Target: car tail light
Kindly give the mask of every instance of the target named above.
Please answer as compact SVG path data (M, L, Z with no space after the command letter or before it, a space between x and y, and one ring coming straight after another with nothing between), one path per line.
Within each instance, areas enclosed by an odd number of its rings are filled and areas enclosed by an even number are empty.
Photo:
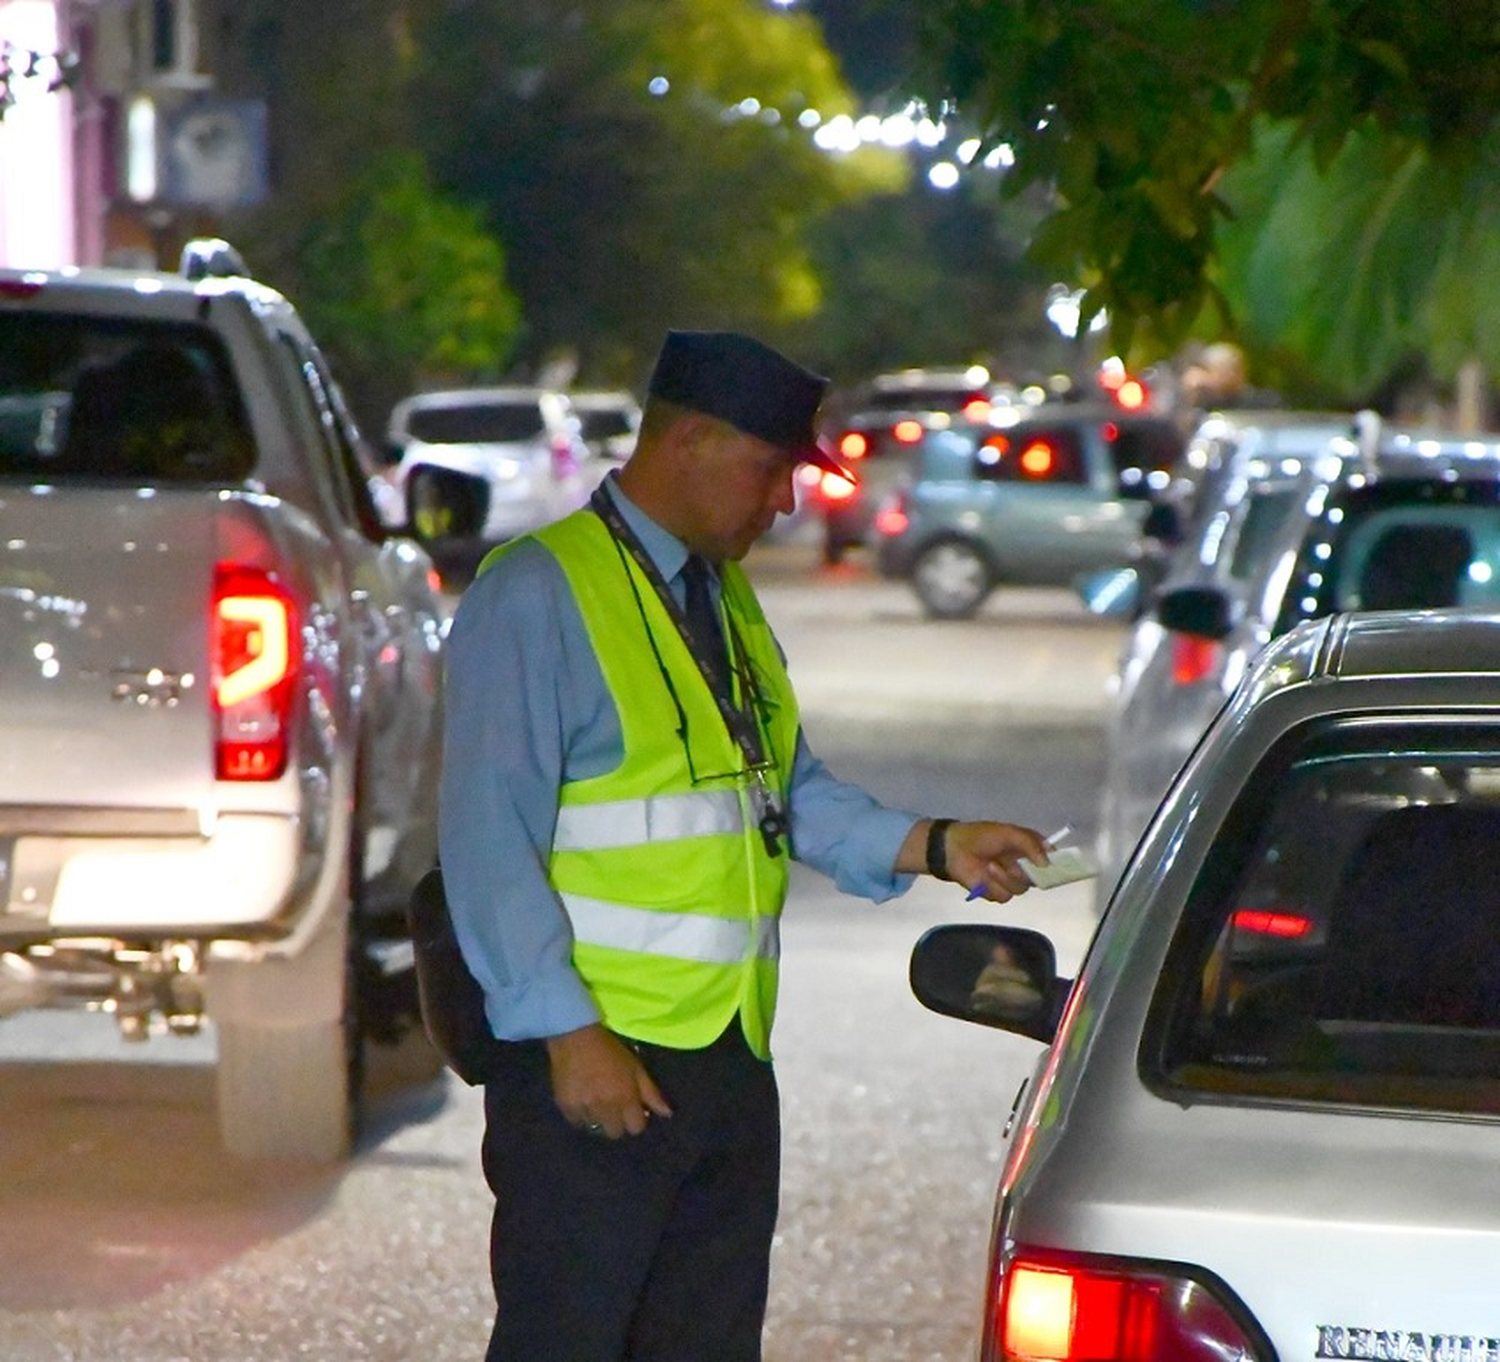
M1183 686L1196 684L1212 674L1219 665L1223 646L1216 640L1197 635L1173 633L1171 637L1171 677L1173 684Z
M892 434L897 441L904 444L914 444L920 441L924 433L924 427L921 421L908 418L897 421L892 428Z
M1271 909L1239 909L1231 915L1231 926L1237 931L1289 940L1305 937L1312 931L1312 920L1303 914Z
M866 457L870 451L871 442L868 436L862 432L856 431L846 432L839 440L838 449L841 456L847 460L856 461Z
M1036 1254L1023 1249L1011 1254L999 1287L987 1352L999 1362L1222 1362L1223 1358L1262 1359L1266 1352L1214 1287L1171 1266L1098 1258L1088 1255Z
M991 410L991 404L987 398L972 398L964 404L961 410L962 416L970 421L981 422L988 420Z
M831 472L825 472L822 476L819 486L822 496L830 502L839 502L849 499L856 492L856 486L846 478Z
M1017 459L1023 472L1030 477L1043 478L1051 472L1056 462L1056 452L1049 441L1038 439L1026 444Z
M216 727L215 754L217 777L222 780L257 781L277 779L286 768L289 751L291 710L296 672L298 620L291 595L272 574L260 569L221 563L215 573L211 622L211 695Z
M906 532L911 524L904 497L898 493L879 508L873 518L873 527L877 533L886 537L896 537Z

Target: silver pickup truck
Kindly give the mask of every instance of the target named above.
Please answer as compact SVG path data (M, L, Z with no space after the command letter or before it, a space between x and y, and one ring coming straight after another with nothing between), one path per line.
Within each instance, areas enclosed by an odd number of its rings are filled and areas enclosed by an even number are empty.
M434 861L444 615L429 556L380 524L360 460L359 435L318 348L285 298L243 276L232 252L189 249L183 274L98 270L0 271L0 1017L40 1006L110 1011L127 1039L196 1031L208 1019L217 1043L217 1107L226 1148L241 1156L334 1159L346 1154L356 1127L365 1040L393 1040L417 1022L404 908L411 886Z

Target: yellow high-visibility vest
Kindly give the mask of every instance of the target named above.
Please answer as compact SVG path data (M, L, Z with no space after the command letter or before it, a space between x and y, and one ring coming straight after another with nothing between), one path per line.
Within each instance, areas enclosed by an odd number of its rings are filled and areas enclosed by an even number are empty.
M607 774L563 783L548 873L572 926L574 963L611 1030L630 1038L689 1050L710 1045L738 1013L751 1051L767 1059L779 977L779 918L786 894L788 856L770 856L760 831L754 779L677 627L645 574L595 514L581 510L533 535L554 554L567 577L619 716L623 742L623 761ZM728 562L721 569L723 607L744 655L735 661L755 677L768 786L785 810L799 720L794 694L773 636L741 568Z

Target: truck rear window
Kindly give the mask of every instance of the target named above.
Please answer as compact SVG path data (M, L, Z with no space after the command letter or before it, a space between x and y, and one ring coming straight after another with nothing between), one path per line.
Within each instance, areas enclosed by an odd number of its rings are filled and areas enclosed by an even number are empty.
M26 310L0 313L0 477L68 481L117 480L158 484L242 482L255 464L254 445L223 348L211 331L194 325L49 314Z
M1161 1078L1172 1087L1216 1095L1467 1113L1500 1114L1500 725L1378 726L1350 722L1293 734L1256 774L1198 877L1191 905L1177 934L1157 1005L1170 1017L1161 1051Z

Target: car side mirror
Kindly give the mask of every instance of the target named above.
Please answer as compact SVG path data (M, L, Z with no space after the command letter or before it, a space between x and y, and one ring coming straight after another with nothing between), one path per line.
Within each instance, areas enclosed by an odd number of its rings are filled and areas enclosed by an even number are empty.
M908 978L916 999L931 1011L1022 1035L1046 1043L1053 1039L1072 981L1057 977L1055 951L1049 938L1033 930L987 924L945 924L928 930L913 947Z
M488 514L489 487L483 478L449 469L420 464L411 470L406 481L408 526L413 536L427 547L440 546L446 541L473 539L481 535Z
M1166 590L1157 596L1154 612L1159 623L1168 630L1215 640L1223 639L1236 627L1243 613L1242 603L1218 587L1187 585Z

